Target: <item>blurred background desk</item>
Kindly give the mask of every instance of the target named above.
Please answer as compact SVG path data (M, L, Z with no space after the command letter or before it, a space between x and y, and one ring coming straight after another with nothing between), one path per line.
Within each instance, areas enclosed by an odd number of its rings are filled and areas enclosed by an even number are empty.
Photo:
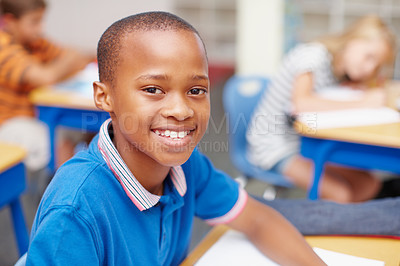
M306 125L298 123L296 126L297 131L302 135L301 140L301 153L304 157L312 159L315 167L313 183L309 191L309 199L318 199L318 187L325 163L329 162L368 170L382 170L400 174L400 123L386 124L367 126L325 129L311 130Z
M56 162L55 158L56 150L56 127L61 126L80 130L83 132L97 132L100 128L101 124L110 116L107 113L96 108L94 104L93 99L77 91L72 90L68 91L64 89L48 88L40 88L31 93L31 99L37 109L37 115L39 119L47 124L49 128L50 142L51 156L48 167L53 173L56 169Z
M313 183L309 191L309 199L318 199L318 187L325 163L329 162L369 170L382 170L400 174L400 122L363 126L356 126L336 128L314 129L305 124L300 122L296 122L295 127L298 133L302 135L301 142L301 155L314 161L314 178ZM388 96L388 106L397 109L397 104L400 100L400 81L392 81L387 84ZM366 120L364 116L362 120Z
M24 254L27 250L29 241L28 231L27 230L23 213L20 202L20 197L26 188L25 169L22 161L25 156L25 151L21 148L17 146L4 143L0 143L0 207L9 206L11 211L12 221L14 227L14 231L19 252L20 255Z
M384 261L386 266L398 266L400 262L400 239L396 238L378 237L352 236L305 236L306 240L311 246L355 256ZM222 236L230 229L226 226L215 226L210 232L188 256L180 266L185 266L194 265L219 239ZM226 256L229 256L229 250L226 251Z

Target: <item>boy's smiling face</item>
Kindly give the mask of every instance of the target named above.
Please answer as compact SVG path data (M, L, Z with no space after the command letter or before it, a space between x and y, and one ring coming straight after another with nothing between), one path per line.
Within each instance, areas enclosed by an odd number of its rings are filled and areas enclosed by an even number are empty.
M174 166L183 164L190 156L193 150L203 136L209 120L210 108L208 66L204 48L202 43L198 36L192 32L183 30L173 31L153 31L129 33L122 41L122 48L120 52L120 61L114 76L114 86L110 90L110 100L112 108L110 113L113 120L114 134L114 142L125 161L133 161L147 163L155 162L163 166Z

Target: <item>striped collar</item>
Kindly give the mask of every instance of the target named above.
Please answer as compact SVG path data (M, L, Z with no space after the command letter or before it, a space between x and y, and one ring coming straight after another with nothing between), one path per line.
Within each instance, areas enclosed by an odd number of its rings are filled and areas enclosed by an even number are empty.
M122 186L127 195L140 211L146 210L152 207L158 203L161 197L162 196L155 195L146 190L138 181L134 176L125 163L115 147L109 135L108 129L112 126L111 119L107 119L100 128L98 146L103 158ZM187 189L185 176L181 166L171 167L169 175L174 186L182 198L185 194Z

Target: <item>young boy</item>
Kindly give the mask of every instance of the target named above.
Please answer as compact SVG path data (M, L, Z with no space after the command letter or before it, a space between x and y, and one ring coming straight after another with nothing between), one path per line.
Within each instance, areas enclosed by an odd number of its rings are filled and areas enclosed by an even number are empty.
M185 21L171 14L163 12L149 12L128 17L116 22L105 31L98 44L98 58L100 82L94 82L94 97L97 107L110 113L111 119L104 123L98 135L92 141L87 151L82 151L61 167L44 194L34 222L27 259L27 265L100 265L177 265L186 257L193 221L195 215L212 224L224 223L246 234L266 255L283 265L323 265L323 263L307 244L299 233L281 215L250 197L230 178L213 167L210 162L195 148L205 132L209 120L210 108L208 66L204 45L197 31Z
M46 7L44 0L0 0L0 8L2 15L2 30L0 30L0 140L19 144L26 149L28 153L25 162L28 170L36 171L46 166L49 158L48 135L47 127L34 118L34 108L29 99L29 93L37 87L55 83L83 68L89 62L94 58L83 55L73 50L62 49L42 37L42 22Z

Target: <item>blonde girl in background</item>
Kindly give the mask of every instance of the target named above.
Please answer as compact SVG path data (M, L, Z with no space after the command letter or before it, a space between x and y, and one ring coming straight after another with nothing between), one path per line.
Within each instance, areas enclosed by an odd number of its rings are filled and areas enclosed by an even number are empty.
M285 176L296 186L307 189L312 181L313 163L299 154L299 136L292 128L287 116L303 112L314 112L361 107L375 107L384 106L386 99L385 91L380 87L371 88L371 84L375 86L382 86L385 78L384 68L393 65L396 47L394 35L378 16L364 16L340 34L325 37L313 42L298 45L287 54L278 72L271 80L269 88L261 99L254 113L247 133L248 147L248 158L255 165L264 169L275 171ZM328 164L325 168L320 186L320 192L321 198L343 203L366 201L373 198L379 193L383 183L367 171L352 169ZM362 99L351 101L337 101L323 98L317 94L327 88L331 87L345 84L364 91Z

